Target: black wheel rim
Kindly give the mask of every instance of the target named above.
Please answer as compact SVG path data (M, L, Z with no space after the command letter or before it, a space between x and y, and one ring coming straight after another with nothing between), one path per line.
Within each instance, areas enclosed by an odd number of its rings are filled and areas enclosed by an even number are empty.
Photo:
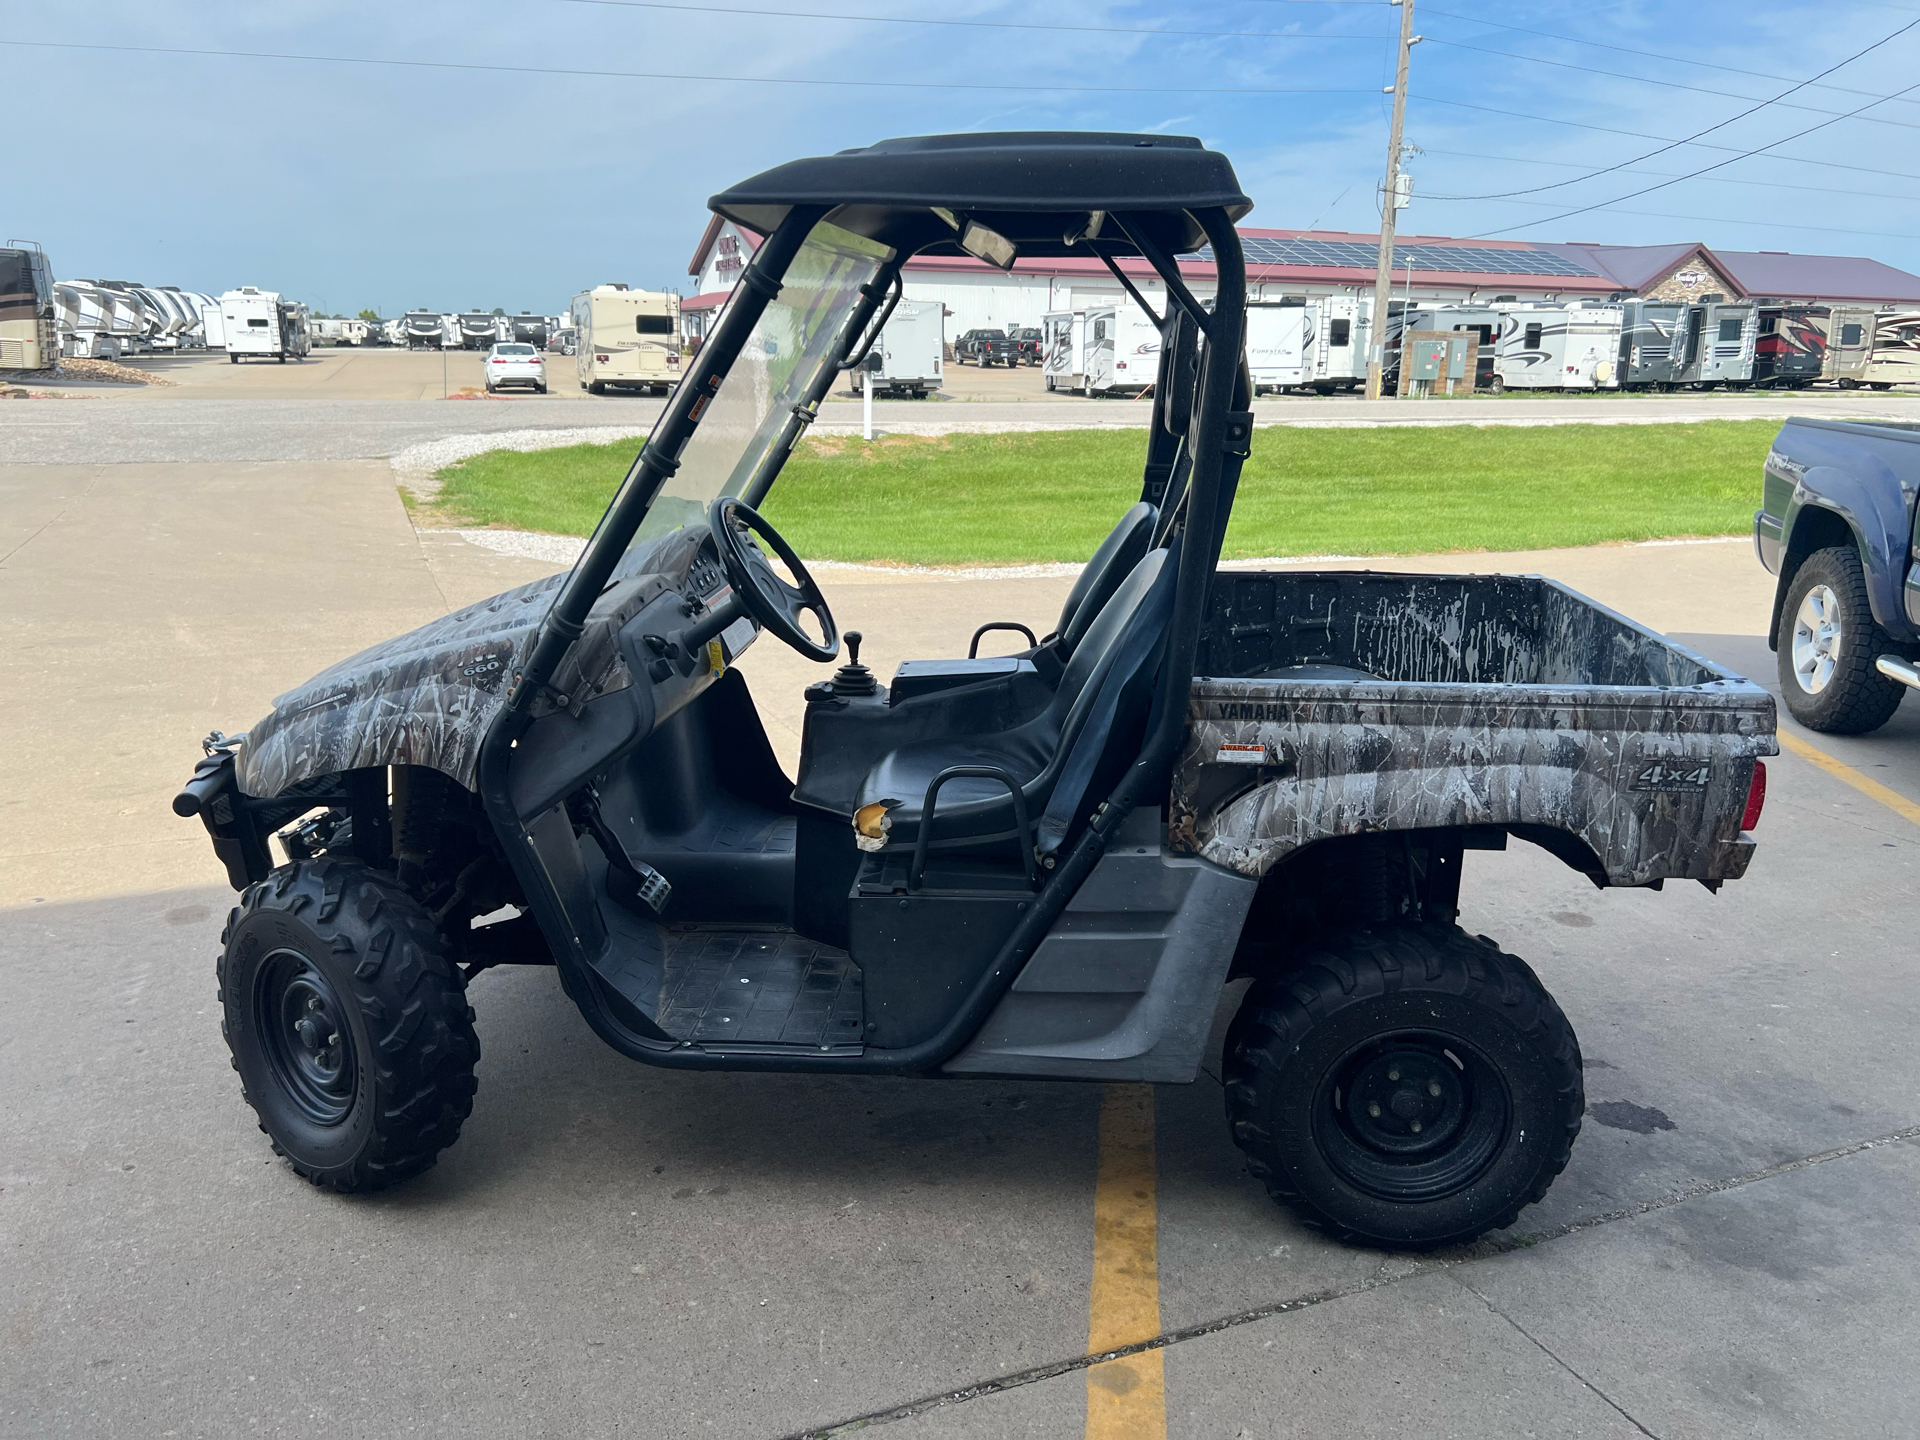
M1435 1032L1405 1031L1374 1037L1351 1051L1331 1068L1316 1097L1313 1128L1319 1151L1343 1180L1371 1196L1403 1203L1438 1200L1468 1187L1485 1172L1507 1140L1512 1110L1511 1096L1499 1070L1477 1049L1452 1036Z
M357 1057L345 1007L330 981L304 956L292 950L277 950L266 957L259 970L255 990L255 1022L265 1056L278 1083L305 1119L320 1126L338 1125L350 1114L357 1085Z

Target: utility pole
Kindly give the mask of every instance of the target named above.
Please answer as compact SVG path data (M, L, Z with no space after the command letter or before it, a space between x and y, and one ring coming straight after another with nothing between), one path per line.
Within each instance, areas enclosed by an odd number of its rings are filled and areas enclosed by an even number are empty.
M1398 206L1400 202L1400 169L1409 68L1409 53L1412 42L1413 0L1389 0L1402 10L1385 181L1382 193L1381 226L1374 293L1365 394L1368 400L1380 399L1393 264L1393 252Z

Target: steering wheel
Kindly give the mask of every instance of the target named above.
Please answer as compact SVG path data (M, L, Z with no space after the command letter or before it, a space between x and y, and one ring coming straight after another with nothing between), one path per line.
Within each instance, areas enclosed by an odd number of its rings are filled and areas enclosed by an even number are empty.
M739 498L722 495L709 509L709 523L726 575L741 606L766 629L808 659L824 663L837 658L840 634L823 593L795 552L767 520ZM800 584L793 587L778 575L765 554L750 541L755 533L779 557ZM818 620L824 640L816 641L800 627L799 617L810 611Z

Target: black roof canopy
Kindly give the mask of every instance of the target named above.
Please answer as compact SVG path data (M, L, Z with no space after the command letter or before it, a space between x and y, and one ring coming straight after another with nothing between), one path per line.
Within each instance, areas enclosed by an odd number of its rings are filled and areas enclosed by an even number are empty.
M888 139L870 146L783 164L713 196L708 205L716 214L762 234L770 233L795 205L834 207L834 223L906 253L961 253L954 222L973 221L1012 241L1019 257L1057 257L1081 252L1065 237L1084 234L1091 212L1123 213L1169 253L1188 253L1205 244L1205 236L1187 212L1223 207L1235 221L1252 209L1226 157L1190 137L1089 132L1001 132ZM1115 224L1100 229L1101 248L1111 253L1138 253Z

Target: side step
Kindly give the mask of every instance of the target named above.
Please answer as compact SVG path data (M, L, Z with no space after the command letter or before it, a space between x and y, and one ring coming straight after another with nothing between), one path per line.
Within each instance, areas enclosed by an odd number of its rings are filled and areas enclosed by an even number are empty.
M1920 667L1913 662L1891 654L1878 656L1874 664L1879 673L1911 688L1920 690Z

